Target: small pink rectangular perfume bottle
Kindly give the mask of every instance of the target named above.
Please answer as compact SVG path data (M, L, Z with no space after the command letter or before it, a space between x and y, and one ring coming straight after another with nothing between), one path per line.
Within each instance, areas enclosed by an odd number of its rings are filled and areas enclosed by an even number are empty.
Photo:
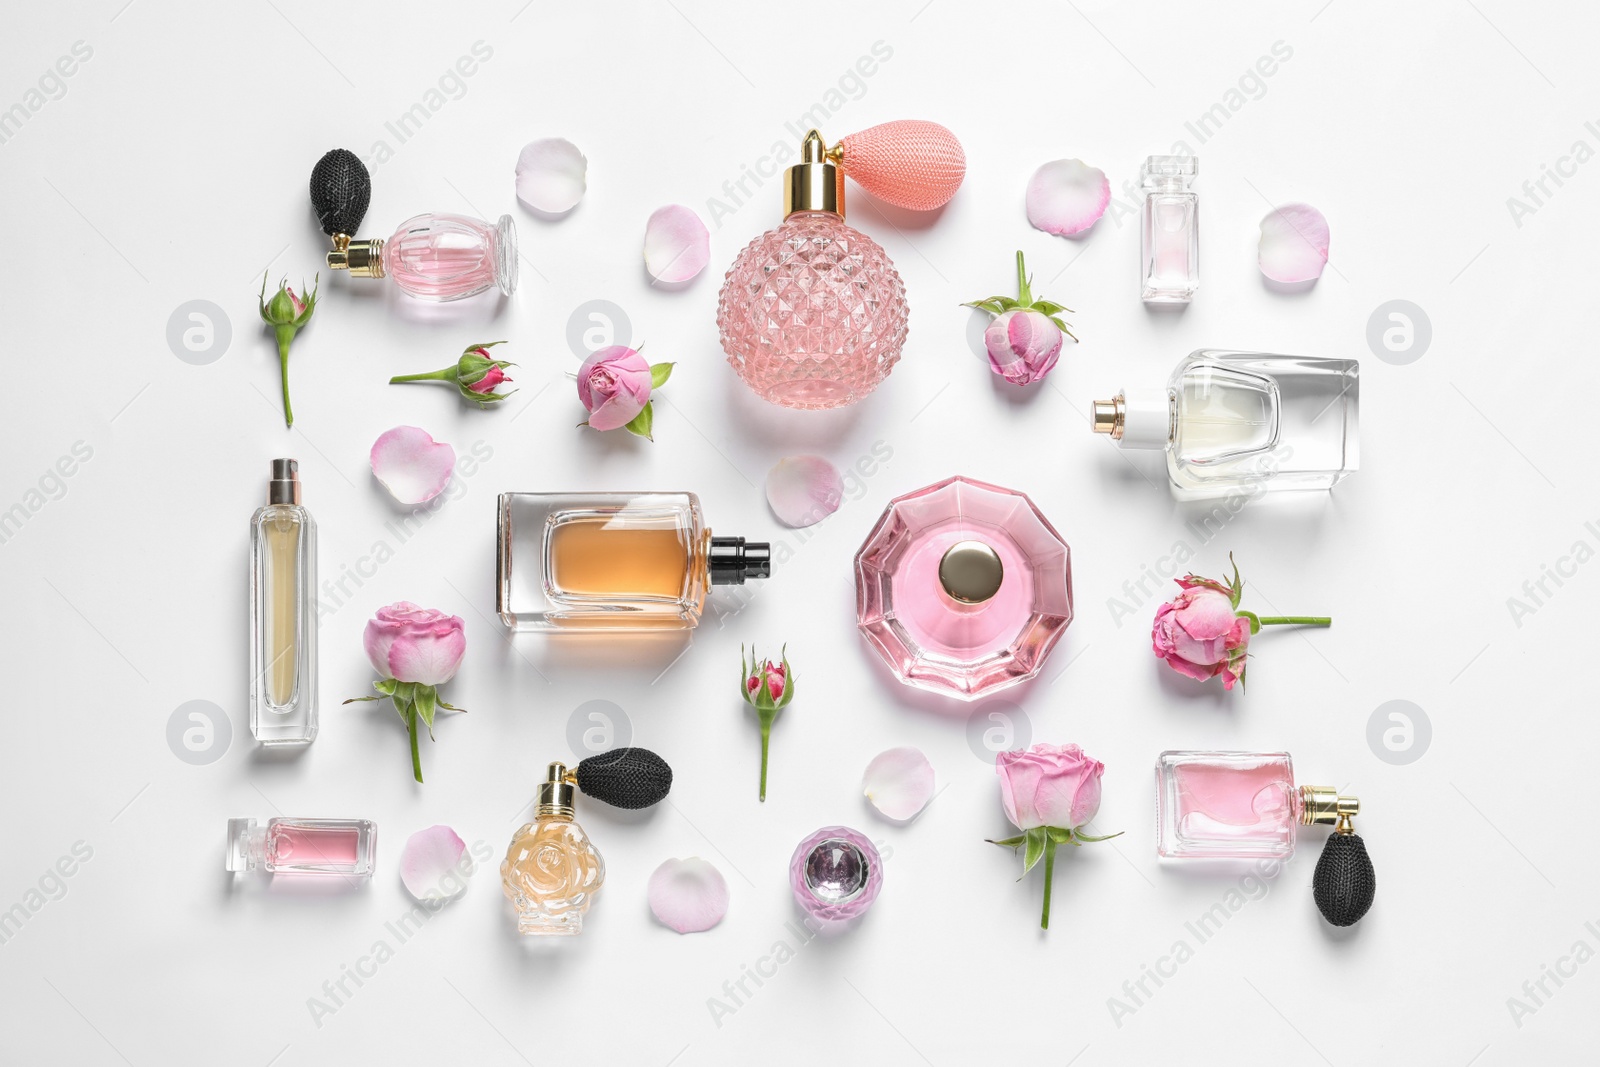
M228 850L225 868L231 872L260 871L269 875L325 875L365 879L373 873L376 829L374 822L357 819L308 819L272 818L263 827L251 818L235 818L228 821Z
M1226 751L1168 751L1161 753L1156 766L1158 853L1165 858L1287 858L1294 855L1297 825L1317 823L1334 823L1359 811L1356 798L1344 798L1328 787L1295 786L1291 756L1286 752L1264 753Z

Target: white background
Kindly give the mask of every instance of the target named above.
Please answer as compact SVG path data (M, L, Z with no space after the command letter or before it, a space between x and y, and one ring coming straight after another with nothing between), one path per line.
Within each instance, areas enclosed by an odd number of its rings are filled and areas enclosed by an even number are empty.
M1039 1063L1563 1064L1591 1058L1600 968L1593 832L1595 704L1588 686L1600 539L1593 467L1595 228L1600 162L1581 165L1535 205L1521 188L1583 143L1600 149L1589 4L1289 2L1240 5L885 3L826 8L705 3L214 4L108 0L94 4L11 5L0 51L0 106L10 107L81 40L93 53L0 149L7 374L0 509L23 503L29 517L0 546L4 579L0 906L30 913L0 947L0 1060L20 1064L972 1062L978 1056ZM916 695L882 671L854 629L851 556L888 499L957 472L1027 490L1073 546L1078 616L1037 682L1004 694L1033 741L1078 742L1108 765L1098 829L1126 836L1059 858L1052 929L1038 930L1041 877L983 839L1006 834L991 763L968 746L970 706ZM739 207L722 187L797 138L785 125L820 104L828 140L890 118L931 117L959 133L971 162L965 187L936 220L888 212L852 188L850 221L883 243L904 275L913 310L904 361L853 411L805 416L756 402L722 361L713 318L722 271L748 239L779 221L779 185L748 182ZM779 542L775 579L702 626L685 652L508 641L493 616L493 520L500 490L698 490L715 529ZM1255 504L1204 545L1166 494L1155 454L1134 465L1085 429L1086 404L1127 384L1153 385L1201 345L1362 358L1362 469L1328 498ZM1302 778L1357 792L1381 887L1372 914L1348 937L1324 926L1309 898L1321 834L1203 945L1185 926L1238 887L1240 874L1156 862L1150 766L1159 750L1192 747L1290 750ZM375 170L369 236L428 209L516 217L525 257L517 294L423 321L375 284L323 274L320 307L292 351L296 427L281 424L274 349L254 306L262 272L310 280L326 248L305 201L310 166L334 145L369 155L382 139L394 155ZM516 938L494 869L548 759L571 758L569 720L589 700L610 701L677 772L670 803L639 817L581 804L610 874L580 940L529 946ZM264 758L247 731L247 522L277 455L298 457L327 579L361 567L380 541L396 551L322 623L322 735L301 759ZM1184 313L1156 314L1136 299L1136 230L1125 210L1073 242L1028 227L1021 194L1039 163L1081 156L1121 185L1179 140L1201 156L1204 289ZM1331 613L1332 630L1259 636L1247 694L1181 680L1151 657L1146 626L1159 596L1111 604L1184 540L1209 574L1237 553L1258 610ZM373 608L404 598L463 616L470 650L425 759L426 786L410 781L405 734L386 705L338 706L371 684L359 636ZM834 821L859 826L892 850L879 903L848 937L804 945L729 1015L710 1003L793 933L786 864L800 837ZM379 873L364 892L323 898L228 884L221 865L227 817L368 816L380 824ZM649 358L678 362L649 442L579 430L568 317L594 298L622 306ZM1041 388L1007 389L971 352L966 301L1010 290L1016 247L1083 338ZM404 545L384 526L398 514L367 469L371 441L396 423L493 454ZM405 837L441 821L496 855L467 892L376 968L362 961L410 905L396 874ZM878 447L892 454L852 482L851 500L808 536L779 528L763 501L764 474L780 456L814 450L849 468ZM1332 225L1331 266L1309 293L1269 292L1255 266L1257 222L1273 203L1312 202ZM683 292L652 289L638 251L652 209L715 198L735 209L712 228L712 267ZM653 923L644 884L663 858L705 856L727 875L733 903L720 928L686 938ZM758 732L733 690L740 641L790 647L800 694L776 726L769 800L757 804ZM514 200L512 166L524 142L567 136L588 155L588 195L563 221L536 220ZM441 367L470 342L505 339L520 391L498 411L469 410L442 386L388 387L390 374ZM887 826L864 805L857 783L875 752L908 743L928 753L943 791L914 825ZM1393 298L1416 302L1432 321L1432 346L1410 366L1379 361L1365 341L1368 315ZM232 747L208 766L186 765L167 746L168 718L190 700L212 701L232 719ZM168 316L196 298L224 308L232 338L220 360L194 367L168 349ZM1368 746L1368 717L1397 698L1424 709L1433 737L1421 759L1395 766ZM493 52L404 145L385 130L480 41ZM358 965L373 975L318 1025L308 1001ZM1229 99L1240 105L1202 144L1184 125ZM1535 605L1522 590L1547 565L1569 574ZM1159 964L1173 975L1136 1004L1123 989ZM1229 98L1277 41L1293 56ZM1572 974L1534 1002L1522 988L1548 966ZM79 441L93 450L68 479L44 476ZM79 841L93 856L59 882L47 874ZM868 77L843 77L875 49L889 53Z

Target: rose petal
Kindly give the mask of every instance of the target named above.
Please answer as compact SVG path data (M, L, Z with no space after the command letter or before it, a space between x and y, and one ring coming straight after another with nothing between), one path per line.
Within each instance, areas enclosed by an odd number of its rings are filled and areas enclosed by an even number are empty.
M708 930L720 923L726 914L729 901L728 885L720 872L708 862L697 856L683 859L668 859L655 870L648 883L648 901L652 912L661 923L681 934Z
M422 685L439 686L454 677L464 657L466 646L463 621L457 616L447 616L442 622L431 625L426 632L410 632L396 636L389 650L387 676Z
M1045 163L1032 176L1026 192L1026 213L1034 228L1060 235L1075 235L1089 228L1102 216L1110 200L1110 185L1105 173L1074 158Z
M825 458L813 454L783 458L769 471L766 484L767 499L775 515L788 526L797 528L812 525L836 511L842 501L843 487L840 472Z
M442 901L454 899L464 892L474 867L464 842L454 830L445 825L436 825L412 834L404 848L400 863L401 879L407 891L418 901Z
M694 210L681 205L669 205L654 211L647 223L644 245L644 258L647 269L655 280L671 284L685 282L697 275L709 263L709 232Z
M371 447L370 460L373 473L398 502L412 505L424 503L439 495L452 479L455 462L455 450L447 443L437 442L424 430L410 426L398 426L382 434Z
M915 747L897 747L882 752L867 765L863 781L864 794L878 811L887 818L896 821L906 821L919 814L933 797L935 780L933 768L923 753Z
M586 190L586 159L574 144L562 138L549 138L531 142L522 149L516 166L516 189L518 198L529 207L548 214L563 214L576 206Z
M1316 209L1304 203L1291 203L1277 207L1262 219L1258 261L1262 272L1269 279L1284 283L1294 283L1310 281L1320 277L1328 258L1330 235L1327 219Z

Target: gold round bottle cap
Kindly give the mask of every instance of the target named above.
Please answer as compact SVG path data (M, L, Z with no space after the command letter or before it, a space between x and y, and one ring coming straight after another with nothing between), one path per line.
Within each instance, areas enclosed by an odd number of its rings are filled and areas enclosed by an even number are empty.
M961 603L976 604L986 602L997 593L1003 583L1004 569L998 554L986 543L976 540L962 540L951 546L942 557L939 567L939 579L945 592Z

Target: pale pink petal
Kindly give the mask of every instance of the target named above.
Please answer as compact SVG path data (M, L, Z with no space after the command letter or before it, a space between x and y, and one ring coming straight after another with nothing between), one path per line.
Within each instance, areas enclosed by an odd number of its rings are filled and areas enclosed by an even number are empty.
M1262 219L1258 261L1262 272L1269 279L1283 283L1294 283L1310 281L1320 277L1328 258L1330 235L1327 219L1316 209L1304 203L1291 203L1277 207Z
M1070 236L1080 233L1092 226L1103 214L1110 201L1110 185L1105 173L1074 158L1045 163L1033 174L1026 191L1026 210L1030 223L1036 228L1051 233Z
M842 501L843 485L840 473L827 459L812 454L783 458L769 471L766 484L767 499L775 515L788 526L799 528L812 525L836 511Z
M407 682L433 686L441 685L454 677L464 657L466 647L463 621L459 617L451 616L446 623L429 628L427 633L404 633L396 637L388 653L388 676Z
M408 892L420 902L452 900L465 891L474 866L463 839L449 826L436 825L414 833L407 841L400 860L401 879Z
M709 232L694 210L681 205L669 205L654 211L647 223L644 245L644 258L647 269L655 280L671 284L685 282L697 275L708 264L710 252Z
M933 768L923 753L915 747L897 747L882 752L867 765L863 781L864 794L878 811L887 818L896 821L906 821L919 814L933 797L935 780Z
M439 495L449 483L453 474L456 458L454 449L447 443L437 442L424 430L411 426L398 426L382 434L372 446L370 460L373 473L398 502L413 505L424 503Z
M522 149L516 166L516 190L518 198L529 207L548 214L563 214L577 205L586 190L586 159L574 144L560 137L533 141Z
M657 921L681 934L706 931L719 924L726 914L729 902L728 886L720 872L708 862L697 856L683 859L668 859L655 870L648 883L648 903Z

